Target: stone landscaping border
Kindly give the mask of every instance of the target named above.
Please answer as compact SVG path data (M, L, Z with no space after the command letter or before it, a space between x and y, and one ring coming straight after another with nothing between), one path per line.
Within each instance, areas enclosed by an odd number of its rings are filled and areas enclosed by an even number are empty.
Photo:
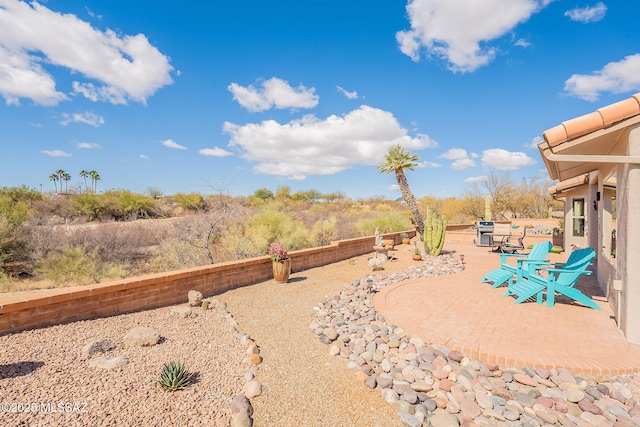
M474 425L535 426L551 425L574 426L600 425L605 426L629 426L640 425L640 406L629 387L636 376L594 379L580 377L565 369L521 368L502 368L497 365L470 359L460 352L426 343L420 338L407 336L401 328L389 324L375 310L373 295L386 285L404 280L454 273L463 269L452 257L445 255L431 260L426 266L388 275L369 276L355 281L338 295L332 296L318 304L315 317L310 326L322 343L329 345L329 354L348 359L347 365L368 388L379 389L387 402L396 406L400 420L404 425L413 427Z

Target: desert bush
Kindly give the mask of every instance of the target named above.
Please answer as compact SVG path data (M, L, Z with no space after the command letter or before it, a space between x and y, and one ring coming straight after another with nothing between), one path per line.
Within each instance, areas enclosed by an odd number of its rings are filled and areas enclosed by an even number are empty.
M153 255L150 264L150 270L154 272L161 272L181 269L205 265L209 263L208 254L200 249L194 246L188 242L174 237L163 239L159 246L153 251Z
M279 202L272 202L274 203L265 204L259 213L249 218L246 231L246 235L251 236L253 242L260 253L266 254L270 244L275 241L280 241L290 250L295 250L311 246L311 236L306 225L295 216L291 211L285 210L283 204Z
M28 202L5 192L0 192L0 269L7 273L9 272L8 268L10 264L16 265L19 261L17 255L23 251L27 241L27 236L23 229L23 224L27 219L29 215L30 209Z
M358 221L355 228L359 231L360 235L373 235L378 228L381 233L395 232L412 229L413 227L411 219L405 215L401 213L390 211L392 212L385 212L377 214L374 218L364 218Z
M186 211L191 211L193 212L201 210L205 208L205 201L202 195L198 193L193 192L188 194L182 193L177 193L173 196L173 200L183 209Z
M149 218L149 212L154 210L155 204L155 199L147 195L135 193L126 190L108 191L99 196L102 206L102 216L119 221L128 221L140 218Z
M336 237L336 231L337 219L334 215L333 217L320 219L315 222L311 230L311 241L313 246L324 246L330 244L332 240L338 240Z
M52 255L40 261L36 264L36 270L41 276L57 285L80 284L97 283L103 278L109 278L126 277L125 272L123 267L112 263L108 263L101 260L97 250L87 251L84 246L68 246L63 248L61 252Z
M78 214L82 215L87 217L88 221L91 221L100 217L104 213L104 208L100 200L100 196L92 193L83 193L75 197L75 204Z

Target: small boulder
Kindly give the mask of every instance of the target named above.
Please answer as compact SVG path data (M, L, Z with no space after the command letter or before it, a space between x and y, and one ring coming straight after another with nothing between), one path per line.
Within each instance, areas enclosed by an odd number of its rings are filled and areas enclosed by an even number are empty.
M157 344L160 340L160 334L153 329L149 327L135 327L126 334L123 339L124 345L127 347L135 347L152 346Z
M201 306L203 298L203 294L201 292L193 290L188 291L188 303L190 307L196 307Z
M87 344L82 348L81 353L83 357L87 358L93 356L94 354L106 352L115 348L115 345L108 341L94 341L96 342L91 342Z
M253 408L248 398L243 394L239 394L231 401L231 411L233 415L243 412L247 414L251 417L253 414Z
M232 427L250 427L254 424L251 418L247 413L241 412L236 414L232 417L232 419L230 425Z
M128 357L124 356L119 356L111 358L105 356L96 358L89 361L89 366L109 370L121 367L127 365L129 361Z
M243 388L243 392L244 396L248 399L250 399L254 397L260 396L262 392L262 386L260 382L256 380L253 380L246 383L245 384Z
M191 307L185 306L176 306L178 307L173 307L169 310L171 314L181 318L187 318L192 316L192 311Z

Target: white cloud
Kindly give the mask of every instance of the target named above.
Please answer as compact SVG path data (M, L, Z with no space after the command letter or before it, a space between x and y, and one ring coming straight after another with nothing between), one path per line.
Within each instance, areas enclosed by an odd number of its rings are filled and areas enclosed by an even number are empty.
M206 156L219 157L224 157L232 155L232 153L223 149L218 147L213 147L215 148L207 148L199 150L199 153Z
M103 117L91 112L85 112L83 113L76 113L72 114L64 113L62 115L62 119L59 123L66 127L69 123L74 122L87 124L96 127L102 126L105 122Z
M2 38L2 34L0 34L0 62L3 66L3 71L0 75L0 93L5 99L7 105L12 105L16 106L20 105L20 98L27 98L33 100L36 104L48 106L56 105L61 101L69 99L64 93L60 92L55 89L55 82L51 76L37 63L32 62L32 60L26 52L11 51L3 47L1 43ZM0 22L2 21L2 9L0 9ZM0 24L0 33L3 32L2 25Z
M523 143L523 146L527 149L537 149L539 144L541 143L545 140L540 136L535 136L531 141Z
M485 150L483 151L482 160L483 165L490 167L493 167L499 170L515 170L536 164L536 161L524 153L522 152L510 152L506 150L498 148Z
M457 170L461 170L476 166L475 161L469 158L469 154L465 149L457 148L453 148L437 157L442 158L449 160L454 160L450 167Z
M564 90L569 93L587 101L596 101L601 92L622 93L640 90L640 54L626 56L622 61L608 63L602 70L594 72L590 75L578 74L572 75L565 83Z
M76 145L78 149L90 149L99 148L100 146L100 145L96 143L83 142L81 143L77 143L77 145Z
M605 18L607 7L604 3L600 2L592 7L587 6L582 8L578 7L567 11L563 14L573 21L584 23L597 22Z
M282 124L272 120L242 125L225 122L222 130L231 136L229 145L241 147L245 160L255 163L254 170L260 174L283 176L300 180L309 175L331 175L358 165L376 165L383 161L388 147L399 144L406 149L413 150L436 147L437 143L424 134L419 134L414 137L408 135L406 129L402 127L390 112L364 105L342 116L332 115L323 120L307 114L301 119Z
M168 139L163 141L162 140L162 145L168 148L184 150L187 150L187 147L181 145L170 139Z
M308 89L304 86L300 85L296 88L291 87L288 82L274 77L268 80L259 82L262 87L257 89L253 84L246 87L241 86L236 83L232 83L228 86L228 90L233 94L233 99L249 111L254 112L264 111L271 108L284 109L314 108L318 103L319 96L315 94L315 88Z
M487 46L488 42L496 40L513 30L516 25L526 21L535 13L548 4L551 0L460 0L456 1L442 0L409 0L406 8L412 30L400 31L395 35L401 51L417 62L421 57L420 49L425 48L427 58L432 56L446 60L453 72L470 72L489 63L495 56L497 51L495 47Z
M346 90L340 86L336 86L337 90L349 99L357 99L358 97L358 95L357 91L351 91L351 92Z
M476 162L469 158L465 158L467 159L459 159L454 161L451 165L452 168L457 170L461 170L469 168L474 167L476 166Z
M526 39L520 38L514 43L515 45L520 47L527 48L531 45Z
M439 156L437 157L450 160L454 160L467 159L468 157L467 151L463 149L459 148L452 148L447 151Z
M17 0L2 0L0 11L0 62L4 68L0 76L0 93L9 105L19 105L21 98L32 99L36 104L50 106L70 98L62 92L57 90L55 79L42 65L66 68L77 80L71 85L75 91L95 101L108 101L114 103L125 103L129 100L143 103L160 88L173 82L170 76L172 68L167 57L151 45L143 33L134 36L118 34L112 30L100 31L74 15L58 13L36 2L29 3ZM85 79L92 81L79 81Z
M139 158L144 159L149 159L149 157L148 156L144 154L140 154L139 157Z
M466 183L483 182L488 180L488 177L486 176L478 176L474 177L469 177L464 180L465 184Z
M386 190L395 191L400 189L400 188L398 184L391 184L386 187L388 189Z
M59 150L44 150L40 152L48 155L52 157L70 157L73 155L72 154L64 152L65 151Z
M418 164L418 167L423 168L438 168L442 166L441 164L429 161L423 161Z

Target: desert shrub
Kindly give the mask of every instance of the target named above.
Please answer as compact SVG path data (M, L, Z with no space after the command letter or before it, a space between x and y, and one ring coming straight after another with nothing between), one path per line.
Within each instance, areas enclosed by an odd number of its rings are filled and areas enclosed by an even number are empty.
M336 232L337 218L333 216L329 218L324 218L316 221L313 225L311 232L311 241L314 246L324 246L330 244L332 240L337 240L336 236Z
M188 194L182 193L177 193L173 196L173 200L183 209L187 211L196 211L201 210L205 208L205 201L202 195L198 193L193 192Z
M0 192L0 269L7 273L9 264L15 265L20 262L17 255L22 253L27 241L27 233L25 233L23 225L29 216L30 208L26 201L17 199L6 193Z
M270 244L275 241L280 241L290 250L295 250L311 246L311 236L306 225L295 216L292 212L284 210L284 206L279 202L274 202L269 204L265 204L260 212L249 218L245 235L250 236L257 249L260 253L266 254Z
M404 230L412 229L413 226L410 218L400 213L391 211L392 212L383 212L378 214L372 218L364 218L358 221L355 228L363 235L370 235L374 234L376 229L383 233L403 231Z
M100 196L103 212L103 216L117 220L134 220L143 217L149 217L149 212L153 210L155 206L155 201L152 197L142 194L134 193L126 190L108 191Z
M75 204L78 214L85 216L91 221L100 217L104 211L104 208L100 200L100 196L92 193L84 193L75 197Z
M142 221L132 223L112 223L102 224L98 227L82 226L73 227L65 232L65 237L57 239L65 245L84 246L89 251L98 250L101 259L106 262L120 263L126 260L133 261L145 256L145 248L159 244L163 235L167 234L167 228L158 223L159 229L155 230Z
M186 241L174 237L170 237L162 240L159 246L153 251L153 255L150 264L150 270L154 272L161 272L187 268L209 264L208 254Z
M104 262L100 258L97 250L87 251L84 246L68 246L63 248L61 252L52 255L40 261L36 265L36 270L41 276L57 285L97 283L103 278L110 278L125 277L124 268L115 264Z

